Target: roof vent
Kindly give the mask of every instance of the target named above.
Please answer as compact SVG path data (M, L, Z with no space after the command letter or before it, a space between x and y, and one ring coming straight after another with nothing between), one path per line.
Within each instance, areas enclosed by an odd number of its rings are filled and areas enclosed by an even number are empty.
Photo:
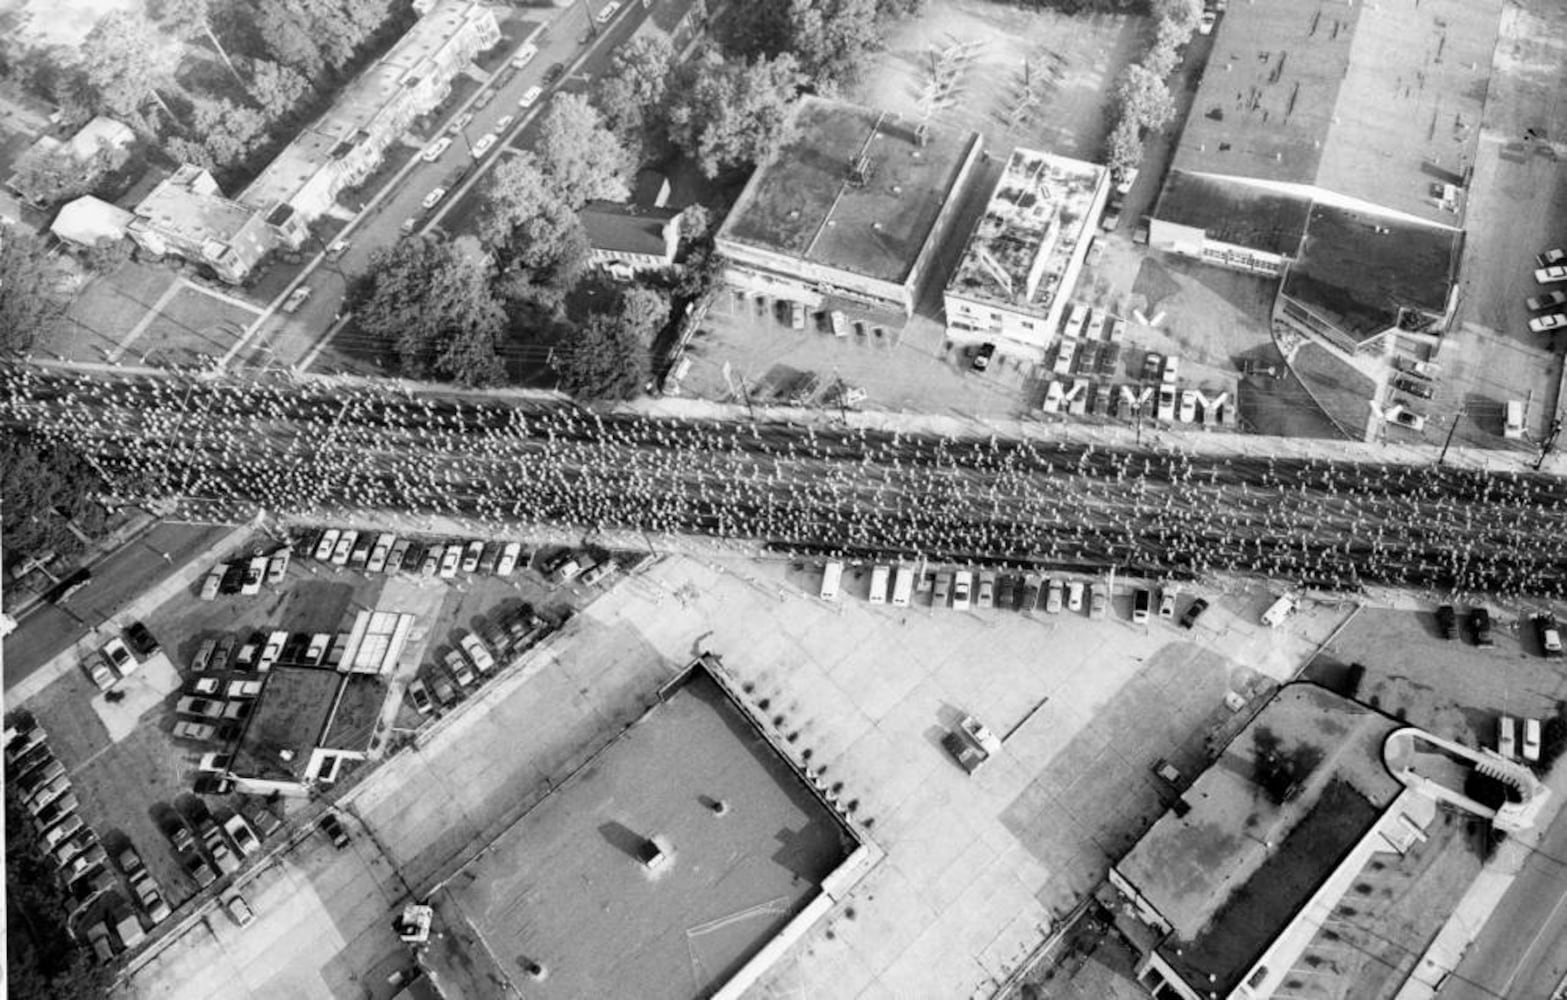
M872 222L872 230L880 232L882 228L881 222Z
M294 750L290 749L282 749L278 751L280 759L286 762L292 762L295 758L296 755Z
M891 188L892 193L896 195L901 195L902 191L901 185L893 185Z

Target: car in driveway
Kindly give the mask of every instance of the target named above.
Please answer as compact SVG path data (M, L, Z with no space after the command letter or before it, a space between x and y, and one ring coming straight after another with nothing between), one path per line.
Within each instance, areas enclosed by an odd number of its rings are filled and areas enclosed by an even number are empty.
M1134 623L1145 624L1150 620L1152 608L1152 592L1146 588L1136 588L1133 594L1133 610L1132 619ZM1095 589L1097 595L1099 587Z
M1567 291L1555 290L1537 296L1529 297L1526 301L1527 308L1531 311L1538 312L1567 305Z
M987 369L996 351L996 345L992 342L987 342L980 345L975 352L971 365L972 369L976 371L983 371Z
M581 564L569 549L553 557L548 564L544 567L546 575L551 582L558 584L563 584L575 579L581 571Z
M137 662L121 639L116 637L108 640L102 648L101 653L119 676L123 677L135 672L138 666Z
M1063 607L1064 583L1059 579L1053 578L1048 581L1045 604L1045 611L1052 614L1061 612Z
M1549 332L1560 329L1567 328L1567 312L1554 312L1538 316L1530 320L1528 324L1529 328L1532 332L1541 333Z
M1036 607L1044 582L1037 574L1025 574L1022 583L1015 592L1016 610L1024 612L1032 612Z
M427 162L435 162L452 144L453 140L452 136L442 136L426 148L422 154L422 159Z
M117 682L118 677L99 654L93 653L84 658L83 665L84 670L100 691L107 691Z
M346 567L357 542L359 534L356 530L345 530L338 538L332 550L330 561L333 565L340 567Z
M1553 613L1547 612L1535 615L1534 622L1542 647L1545 656L1555 659L1563 658L1563 645L1559 625Z
M996 576L993 572L983 572L979 574L975 602L975 607L983 609L990 609L994 607L995 586Z
M445 549L440 543L430 545L426 550L424 557L419 569L420 576L424 578L432 578L438 574L444 557Z
M948 607L952 584L953 575L949 572L943 571L936 574L933 586L932 599L932 607L943 608Z
M385 573L395 573L402 570L412 544L412 540L405 538L396 538L387 555L384 566Z
M1156 417L1159 421L1172 422L1176 419L1177 393L1175 387L1169 384L1161 384L1157 390Z
M447 650L443 660L448 671L462 688L469 688L476 682L477 678L472 667L457 649Z
M1422 399L1431 399L1434 395L1434 387L1430 382L1403 375L1399 375L1392 378L1390 383L1394 389Z
M487 133L474 142L472 149L472 156L476 159L481 157L491 149L495 145L498 140L498 136L493 133Z
M1179 404L1178 421L1185 423L1193 423L1196 419L1197 402L1195 390L1187 389L1181 391Z
M1172 587L1161 588L1158 612L1159 617L1167 619L1174 619L1176 608L1176 590Z
M433 209L447 194L447 189L443 186L437 186L428 193L421 201L421 207L425 210Z

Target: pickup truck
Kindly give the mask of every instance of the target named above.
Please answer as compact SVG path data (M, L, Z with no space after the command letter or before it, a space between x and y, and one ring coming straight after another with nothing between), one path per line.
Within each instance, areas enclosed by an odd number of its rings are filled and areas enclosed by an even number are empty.
M991 757L999 753L1001 749L1001 742L990 730L971 716L963 716L956 729L950 731L942 737L942 745L968 773L972 774Z

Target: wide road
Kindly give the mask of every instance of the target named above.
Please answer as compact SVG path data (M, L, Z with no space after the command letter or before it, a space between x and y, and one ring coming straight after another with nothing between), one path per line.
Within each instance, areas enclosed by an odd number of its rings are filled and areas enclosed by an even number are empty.
M0 427L27 428L82 451L128 499L179 498L187 518L242 519L256 508L323 517L349 507L468 517L497 526L537 525L747 539L784 552L1107 570L1157 578L1227 570L1334 589L1374 583L1468 593L1567 595L1567 482L1549 475L1343 461L1121 450L1052 439L1048 429L1018 437L907 433L842 425L746 420L742 408L723 419L690 420L587 411L568 403L418 393L401 383L337 384L336 380L274 381L76 374L19 368L0 372Z
M332 333L354 277L367 270L372 252L396 243L407 224L422 233L437 228L455 235L475 233L489 172L501 158L518 149L531 149L537 140L539 122L556 92L584 92L609 66L617 49L651 19L664 28L679 22L694 0L656 0L648 6L630 1L594 33L580 2L559 9L529 8L516 12L521 20L548 22L534 42L539 52L519 71L509 67L515 49L498 49L481 57L496 67L467 101L452 105L426 139L428 150L441 135L453 142L431 162L404 146L389 149L386 186L344 232L350 247L333 261L319 255L303 282L313 292L295 314L272 314L230 361L251 368L273 364L338 367L351 356L372 353L366 346L353 344L351 327ZM490 134L497 136L496 143L480 157L473 157L473 144ZM570 72L551 86L543 80L551 67L559 64ZM528 107L519 106L520 98L534 85L543 91ZM422 204L438 187L447 192L431 209ZM603 2L594 0L593 10L601 10Z
M1521 998L1548 999L1567 976L1567 810L1560 812L1515 882L1438 996L1442 1000L1491 1000Z
M4 646L4 685L7 690L69 647L84 629L100 626L141 593L157 585L228 532L228 527L167 523L157 525L89 566L93 579L61 604L40 603L21 617L17 630L5 638Z

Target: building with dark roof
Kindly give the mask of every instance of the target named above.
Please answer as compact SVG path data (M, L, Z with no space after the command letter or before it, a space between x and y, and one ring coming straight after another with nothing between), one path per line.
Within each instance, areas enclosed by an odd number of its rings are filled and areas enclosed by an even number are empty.
M1444 741L1313 684L1299 683L1283 687L1110 872L1110 881L1123 901L1117 922L1142 955L1136 974L1155 996L1200 1000L1263 1000L1281 990L1297 972L1322 986L1326 974L1305 957L1339 904L1375 857L1382 868L1397 867L1447 803L1510 831L1530 827L1547 793L1524 767L1495 754ZM1467 798L1471 769L1511 788L1507 803L1496 809ZM1404 943L1415 954L1428 943L1424 938ZM1396 920L1381 930L1396 935Z
M628 278L640 272L659 270L673 266L679 242L681 212L667 208L595 200L583 206L578 214L588 238L590 262L607 270L619 277Z
M1500 0L1432 0L1419 4L1329 4L1304 7L1286 0L1231 5L1220 19L1208 65L1150 223L1149 246L1240 270L1278 276L1313 255L1319 268L1332 257L1351 266L1333 281L1296 281L1275 306L1275 321L1348 350L1377 350L1387 335L1399 331L1438 336L1451 320L1465 202L1501 8ZM1367 254L1368 280L1357 284L1354 253ZM1396 257L1413 246L1421 263ZM1358 229L1365 231L1392 239L1368 241ZM1434 274L1413 273L1426 264ZM1433 295L1432 281L1446 286Z
M343 762L366 759L388 687L376 676L336 671L328 668L275 665L265 676L263 687L242 728L228 773L240 791L256 794L304 795L317 785L333 782Z
M1104 166L1021 148L1014 150L968 240L963 255L945 287L944 300L949 338L1004 339L1035 347L1046 347L1061 323L1062 311L1086 257L1095 225L1109 192L1109 172Z
M788 757L783 739L755 717L713 656L703 656L658 691L658 702L450 876L430 899L444 944L420 952L430 978L448 995L487 996L637 997L641 1000L738 997L853 886L880 857L815 781Z
M796 108L794 138L756 169L714 240L727 265L726 278L733 287L756 294L801 302L813 308L855 307L911 315L918 291L932 267L937 246L946 239L965 184L979 158L983 139L975 132L931 127L869 108L808 96Z

